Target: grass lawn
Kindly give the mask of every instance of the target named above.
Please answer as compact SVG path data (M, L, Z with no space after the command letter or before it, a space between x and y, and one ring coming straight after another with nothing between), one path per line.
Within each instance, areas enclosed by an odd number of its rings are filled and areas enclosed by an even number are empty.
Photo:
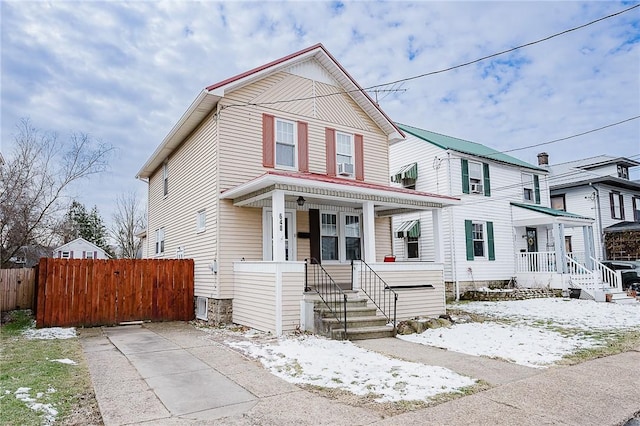
M27 338L21 333L25 330L33 327L33 319L29 311L15 311L5 315L0 331L0 425L43 425L55 423L65 425L98 425L102 423L83 352L78 338L40 340ZM66 359L74 361L76 365L52 361Z

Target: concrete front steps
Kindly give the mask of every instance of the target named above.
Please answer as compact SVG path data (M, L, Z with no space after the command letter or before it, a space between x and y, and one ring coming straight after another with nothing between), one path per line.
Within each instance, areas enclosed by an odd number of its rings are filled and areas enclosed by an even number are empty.
M316 300L314 309L316 320L316 329L318 333L336 340L358 340L391 337L395 335L395 328L387 325L387 320L384 316L376 315L376 307L369 307L368 300L360 298L356 296L347 300L347 333L345 337L344 325L334 315L324 302Z
M608 293L610 298L610 302L620 304L631 304L638 303L635 297L628 296L626 292L610 292L612 293Z

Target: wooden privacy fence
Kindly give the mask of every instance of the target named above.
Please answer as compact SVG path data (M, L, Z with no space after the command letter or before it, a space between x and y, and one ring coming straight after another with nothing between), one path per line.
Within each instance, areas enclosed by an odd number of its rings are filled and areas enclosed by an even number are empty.
M0 311L4 312L16 309L34 309L36 272L34 268L21 268L19 269L4 269L0 270Z
M186 321L194 319L194 264L192 259L171 260L139 259L95 260L79 259L64 259L42 258L39 263L38 274L36 320L36 327L67 326L87 326L110 325L131 321L145 320L156 321L168 321L175 320Z

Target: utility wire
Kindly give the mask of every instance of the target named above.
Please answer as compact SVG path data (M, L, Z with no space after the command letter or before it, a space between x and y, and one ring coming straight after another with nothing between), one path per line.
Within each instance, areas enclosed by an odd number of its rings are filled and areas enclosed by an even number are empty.
M640 7L640 3L631 7L607 16L595 20L582 25L565 30L546 37L505 50L470 61L450 67L398 80L389 83L367 87L365 90L379 87L413 80L433 75L450 71L477 63L487 59L495 57L537 44L586 27L607 19L623 14L639 7Z

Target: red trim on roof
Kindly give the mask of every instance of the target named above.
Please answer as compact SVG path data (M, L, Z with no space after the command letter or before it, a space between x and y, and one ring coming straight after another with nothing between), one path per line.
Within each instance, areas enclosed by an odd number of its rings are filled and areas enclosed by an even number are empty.
M396 130L401 135L404 137L406 136L402 130L396 126L395 122L388 117L387 115L379 106L364 90L356 81L329 52L321 43L319 43L276 60L260 66L227 79L209 86L204 89L208 91L211 91L269 68L285 62L296 57L300 56L317 49L321 49L353 83L357 88L386 119Z
M293 178L311 181L342 185L346 187L357 187L405 194L438 198L445 200L450 200L459 201L459 198L452 197L424 192L384 185L371 183L336 177L332 177L327 175L312 173L300 173L276 170L272 170L252 180L257 180L267 175L290 177Z

